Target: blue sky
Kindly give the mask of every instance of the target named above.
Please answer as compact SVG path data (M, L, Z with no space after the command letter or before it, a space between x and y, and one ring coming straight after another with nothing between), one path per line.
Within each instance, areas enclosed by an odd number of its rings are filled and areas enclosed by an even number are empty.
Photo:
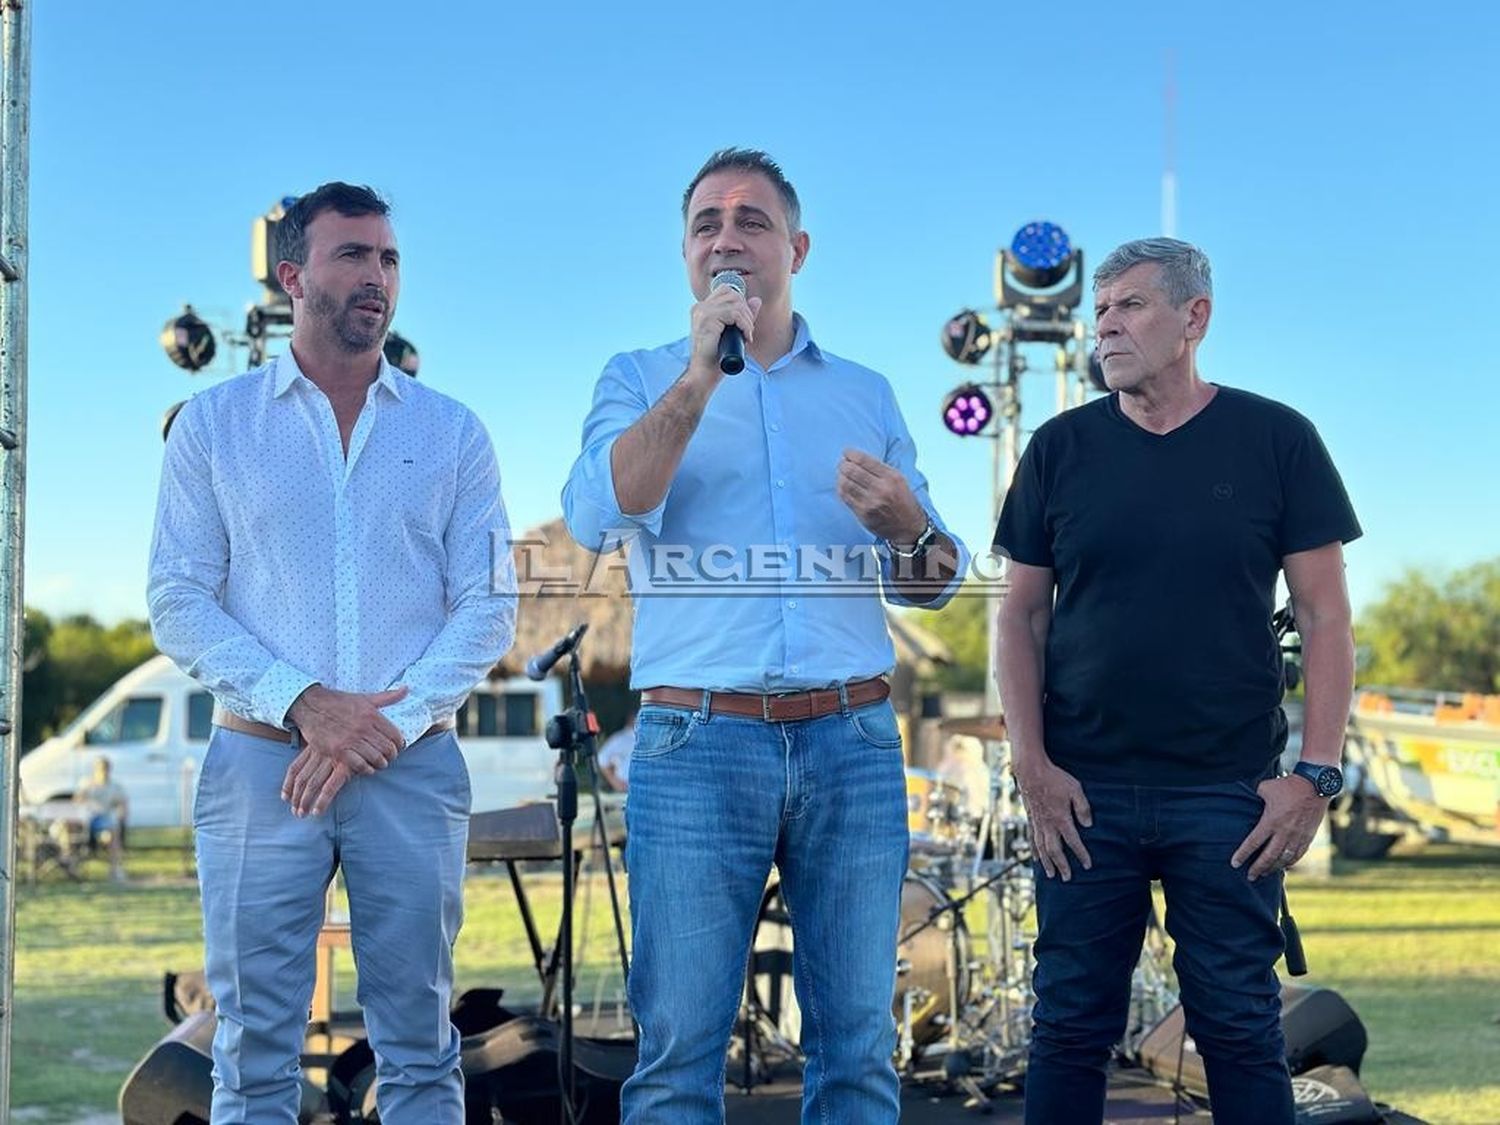
M730 143L763 147L780 159L800 191L813 248L796 299L823 346L886 372L902 403L941 511L972 544L989 540L989 444L948 437L938 418L942 396L966 374L939 350L938 329L960 307L990 305L993 253L1028 219L1060 222L1093 264L1121 240L1159 232L1165 53L1176 58L1178 233L1208 250L1216 271L1216 316L1199 361L1206 377L1286 401L1315 420L1342 471L1367 533L1347 554L1356 606L1409 565L1457 567L1500 553L1496 426L1500 415L1493 314L1484 311L1500 249L1496 203L1499 15L1492 4L1254 4L903 5L887 16L870 4L722 5L301 4L290 18L270 4L157 2L33 7L30 392L26 601L50 612L140 617L165 407L207 384L170 365L155 337L185 301L232 324L257 293L249 272L249 224L278 198L335 178L375 184L393 200L405 278L395 326L420 347L423 378L473 406L494 436L513 522L523 528L553 517L595 378L610 354L683 335L690 301L680 261L680 190L709 150ZM1043 421L1055 401L1050 374L1023 383L1028 426Z

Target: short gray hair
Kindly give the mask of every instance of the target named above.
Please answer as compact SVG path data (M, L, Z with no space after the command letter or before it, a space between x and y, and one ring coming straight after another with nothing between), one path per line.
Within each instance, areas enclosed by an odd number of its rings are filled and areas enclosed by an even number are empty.
M1178 307L1199 296L1212 297L1212 283L1210 263L1203 251L1188 242L1166 237L1156 237L1129 241L1110 253L1094 271L1093 284L1096 290L1137 265L1149 262L1159 264L1163 290L1173 306Z

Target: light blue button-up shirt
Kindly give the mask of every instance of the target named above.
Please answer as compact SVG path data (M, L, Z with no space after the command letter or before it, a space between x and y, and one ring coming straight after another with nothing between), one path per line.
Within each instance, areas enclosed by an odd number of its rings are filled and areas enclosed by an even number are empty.
M890 672L895 663L882 603L911 604L890 583L890 558L836 493L837 467L845 449L857 448L900 470L937 527L947 530L930 502L926 480L916 467L916 450L887 381L880 374L819 349L799 315L791 350L765 370L747 353L745 369L716 388L662 503L647 513L623 515L617 501L611 465L612 446L684 373L691 357L689 340L616 356L605 367L583 430L582 449L562 493L566 523L577 542L593 550L626 550L635 608L632 687L675 686L733 691L776 692L822 687ZM948 601L967 567L968 553L958 538L959 573L929 607Z
M512 644L516 603L515 578L495 456L486 430L468 408L399 372L383 359L352 432L346 456L330 400L302 374L290 350L268 365L202 391L185 405L174 422L166 447L150 566L148 599L154 636L160 649L212 691L222 706L249 719L280 726L298 694L315 682L340 691L368 693L404 683L410 694L383 711L409 742L454 710Z

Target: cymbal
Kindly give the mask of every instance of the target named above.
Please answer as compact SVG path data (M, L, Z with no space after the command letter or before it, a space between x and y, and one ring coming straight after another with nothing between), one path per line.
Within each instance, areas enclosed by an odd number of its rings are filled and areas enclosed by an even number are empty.
M1004 715L982 715L943 720L939 727L945 734L966 735L990 741L1002 741L1008 738Z

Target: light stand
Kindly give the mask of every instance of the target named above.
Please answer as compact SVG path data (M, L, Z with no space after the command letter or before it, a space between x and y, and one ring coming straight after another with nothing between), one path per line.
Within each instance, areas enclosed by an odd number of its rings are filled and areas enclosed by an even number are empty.
M973 380L950 392L943 404L945 426L958 437L984 437L993 441L991 526L997 523L1003 499L1020 457L1022 442L1020 379L1030 368L1023 349L1037 344L1054 346L1058 411L1081 404L1090 385L1089 327L1075 312L1083 298L1084 266L1082 250L1074 249L1060 227L1046 221L1023 225L1010 244L996 253L994 280L995 302L1003 323L993 329L976 310L963 310L946 324L941 343L949 357L962 364L979 366L988 355L993 374L988 380ZM999 713L995 671L995 604L987 615L990 662L986 688L986 712Z
M271 342L291 340L293 315L291 299L275 277L278 258L276 229L286 210L296 204L297 196L286 196L252 222L251 274L262 287L260 299L248 306L243 330L237 331L221 323L211 326L186 305L182 313L167 322L159 338L171 362L190 373L231 374L239 370L232 353L245 349L247 370L262 366L268 359ZM382 349L389 363L415 378L420 364L417 349L410 341L391 330ZM217 350L214 327L226 348L222 351ZM209 368L217 353L227 362Z

